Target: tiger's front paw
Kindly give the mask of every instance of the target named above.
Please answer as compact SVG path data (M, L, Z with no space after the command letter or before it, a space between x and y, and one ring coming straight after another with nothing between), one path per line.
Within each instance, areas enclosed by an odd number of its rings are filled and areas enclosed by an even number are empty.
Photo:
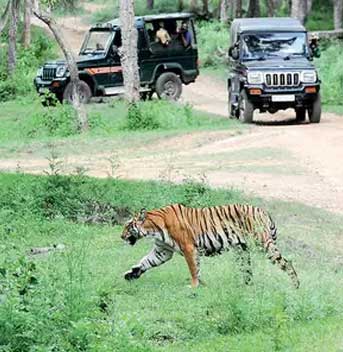
M124 275L125 280L131 281L132 280L137 279L142 275L142 271L140 267L134 267L129 271L127 271Z

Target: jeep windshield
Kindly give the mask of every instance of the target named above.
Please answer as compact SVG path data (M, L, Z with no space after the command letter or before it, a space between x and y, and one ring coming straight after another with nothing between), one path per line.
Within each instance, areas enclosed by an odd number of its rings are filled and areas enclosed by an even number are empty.
M111 42L113 36L113 32L106 30L108 31L101 30L103 31L96 30L92 31L92 29L87 35L81 48L80 53L81 55L94 54L100 54L106 52Z
M287 60L293 57L302 57L307 56L307 38L305 33L301 32L276 32L271 33L265 33L243 34L242 39L242 60L264 60L272 58L279 58Z

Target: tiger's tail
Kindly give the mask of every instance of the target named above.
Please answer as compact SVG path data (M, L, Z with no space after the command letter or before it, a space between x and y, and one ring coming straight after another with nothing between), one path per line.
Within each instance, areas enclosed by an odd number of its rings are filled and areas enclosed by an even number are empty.
M300 283L296 272L291 262L284 258L272 239L273 238L270 238L265 245L265 248L269 259L270 259L273 264L277 264L280 268L288 274L292 281L295 288L299 288Z

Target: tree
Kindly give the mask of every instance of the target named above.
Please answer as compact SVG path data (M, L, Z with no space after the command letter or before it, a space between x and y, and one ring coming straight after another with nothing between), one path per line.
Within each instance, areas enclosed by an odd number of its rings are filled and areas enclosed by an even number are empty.
M227 23L229 15L228 10L229 12L229 4L228 0L221 0L220 5L220 21L223 23Z
M334 0L334 28L336 29L340 29L342 28L343 14L343 0Z
M11 0L8 0L7 4L3 13L0 18L0 34L1 34L7 23L9 15L9 11L11 2Z
M72 86L72 104L77 114L78 124L78 129L81 131L86 131L89 127L87 114L84 105L80 100L81 82L79 78L79 74L77 65L74 57L71 50L68 46L63 36L62 32L54 19L48 13L44 13L37 9L34 10L34 15L42 21L48 26L55 38L65 57L70 75L70 83Z
M123 70L123 74L125 91L125 97L129 104L135 104L139 100L140 96L139 90L140 90L139 72L137 50L137 42L138 34L135 26L134 5L134 0L120 0L120 19L122 38L122 46L120 52L121 62Z
M260 17L260 5L259 0L249 0L248 15L248 17Z
M147 8L148 10L152 10L154 7L154 0L147 0Z
M18 22L19 8L20 0L11 0L10 2L9 11L10 21L8 33L8 71L10 75L13 75L16 67L16 44L17 32Z
M184 1L182 0L178 0L178 11L181 12L183 11L184 7Z
M24 20L23 39L23 44L25 48L28 48L30 46L31 38L31 24L32 4L32 0L24 0Z
M190 11L194 13L196 13L197 9L197 0L191 0L190 3Z
M275 14L275 6L276 8L275 0L267 0L267 12L269 17L273 17Z
M307 0L292 0L291 7L291 16L299 19L302 24L304 24L306 15Z
M202 12L205 17L207 17L209 13L209 7L208 0L202 0L203 5L202 8Z
M233 0L233 4L234 12L233 10L234 16L234 17L239 18L243 17L242 16L242 0Z

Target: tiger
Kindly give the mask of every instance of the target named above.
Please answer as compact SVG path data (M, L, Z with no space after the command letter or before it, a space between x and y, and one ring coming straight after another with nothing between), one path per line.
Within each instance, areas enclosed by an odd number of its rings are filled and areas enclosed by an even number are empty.
M154 245L150 253L143 257L140 261L123 275L126 280L138 279L141 275L150 269L161 265L170 260L175 252L179 253L185 258L191 277L191 287L198 287L200 283L204 283L200 279L200 255L209 256L219 254L231 248L235 248L241 263L240 267L243 272L245 282L251 285L252 272L249 251L249 245L254 242L261 246L273 264L277 264L280 268L288 274L295 288L299 287L300 283L296 272L291 262L286 260L282 255L276 245L277 231L276 225L269 214L261 208L250 205L236 204L199 208L187 207L181 204L175 204L149 211L143 209L125 224L121 237L126 242L133 245L142 238L149 237L154 239Z

